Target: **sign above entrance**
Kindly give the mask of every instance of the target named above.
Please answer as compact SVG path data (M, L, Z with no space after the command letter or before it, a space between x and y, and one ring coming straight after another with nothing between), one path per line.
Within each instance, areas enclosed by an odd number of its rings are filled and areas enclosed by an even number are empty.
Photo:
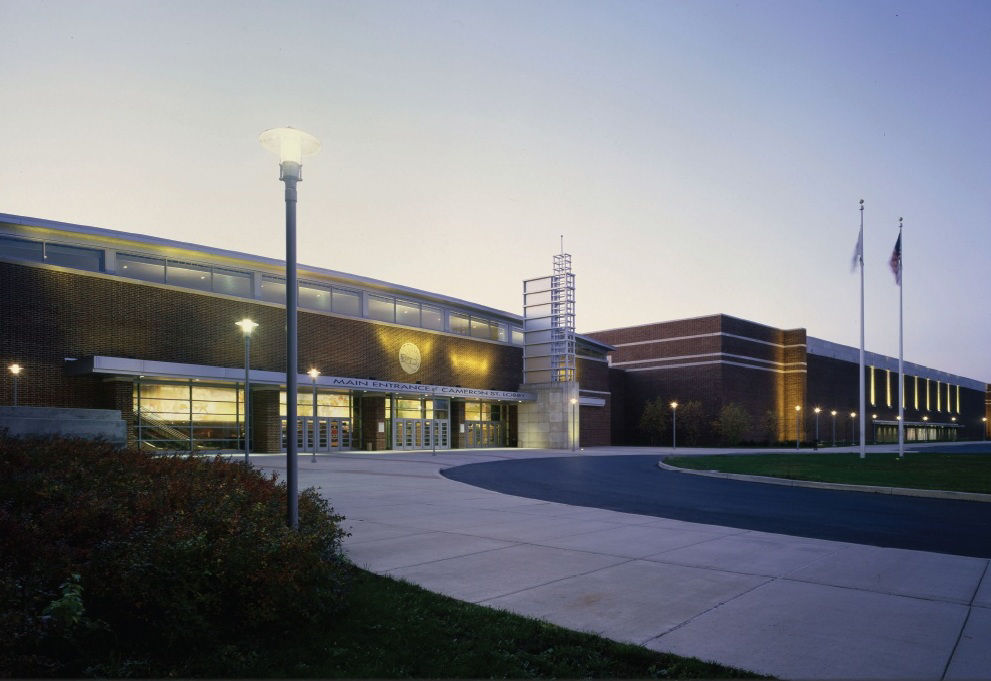
M399 354L400 367L408 374L414 374L419 370L421 363L421 356L418 346L411 342L406 342L400 347Z
M408 383L344 377L330 377L320 376L317 383L318 387L334 387L363 390L375 392L390 392L405 393L443 397L524 401L532 401L535 397L529 393L509 391L487 390L452 386L425 385L416 383Z

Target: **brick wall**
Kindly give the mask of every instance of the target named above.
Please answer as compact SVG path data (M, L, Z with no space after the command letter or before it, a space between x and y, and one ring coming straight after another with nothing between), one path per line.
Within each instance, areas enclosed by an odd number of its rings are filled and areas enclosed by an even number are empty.
M285 309L253 301L229 299L137 283L9 263L0 263L0 317L5 325L0 338L0 357L26 367L18 384L21 403L53 406L110 408L111 398L103 388L102 377L67 377L64 357L113 356L238 368L243 366L243 339L234 322L248 316L260 324L252 336L251 368L284 372L285 342ZM299 372L315 366L322 374L516 391L522 374L522 349L473 339L300 311L299 316ZM417 343L423 360L418 373L406 374L399 365L398 350L405 341ZM11 401L12 385L8 377L0 383L0 401Z

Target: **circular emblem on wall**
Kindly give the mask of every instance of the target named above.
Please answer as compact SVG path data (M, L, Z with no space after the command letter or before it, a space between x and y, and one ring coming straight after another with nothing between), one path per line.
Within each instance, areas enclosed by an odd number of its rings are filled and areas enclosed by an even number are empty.
M418 347L414 343L406 342L401 347L399 353L399 358L401 367L407 374L414 374L419 370L421 363L421 355Z

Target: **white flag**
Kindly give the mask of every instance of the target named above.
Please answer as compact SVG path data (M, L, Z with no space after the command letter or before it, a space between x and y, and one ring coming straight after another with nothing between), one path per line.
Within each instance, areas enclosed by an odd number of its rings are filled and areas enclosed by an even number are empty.
M851 272L855 271L858 264L862 264L863 260L863 229L861 226L853 257L851 267Z

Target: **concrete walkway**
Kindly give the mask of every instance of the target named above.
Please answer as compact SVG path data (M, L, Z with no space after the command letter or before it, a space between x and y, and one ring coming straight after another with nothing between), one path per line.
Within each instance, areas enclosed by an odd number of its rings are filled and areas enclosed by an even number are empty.
M353 535L344 544L352 561L375 572L395 576L460 599L551 621L561 626L790 679L987 679L991 674L991 578L988 559L874 547L704 525L508 496L451 481L438 474L442 468L481 461L572 455L558 450L511 450L321 455L315 463L300 455L300 488L319 486ZM253 456L254 465L285 475L285 456ZM588 454L645 454L651 450L595 448Z

